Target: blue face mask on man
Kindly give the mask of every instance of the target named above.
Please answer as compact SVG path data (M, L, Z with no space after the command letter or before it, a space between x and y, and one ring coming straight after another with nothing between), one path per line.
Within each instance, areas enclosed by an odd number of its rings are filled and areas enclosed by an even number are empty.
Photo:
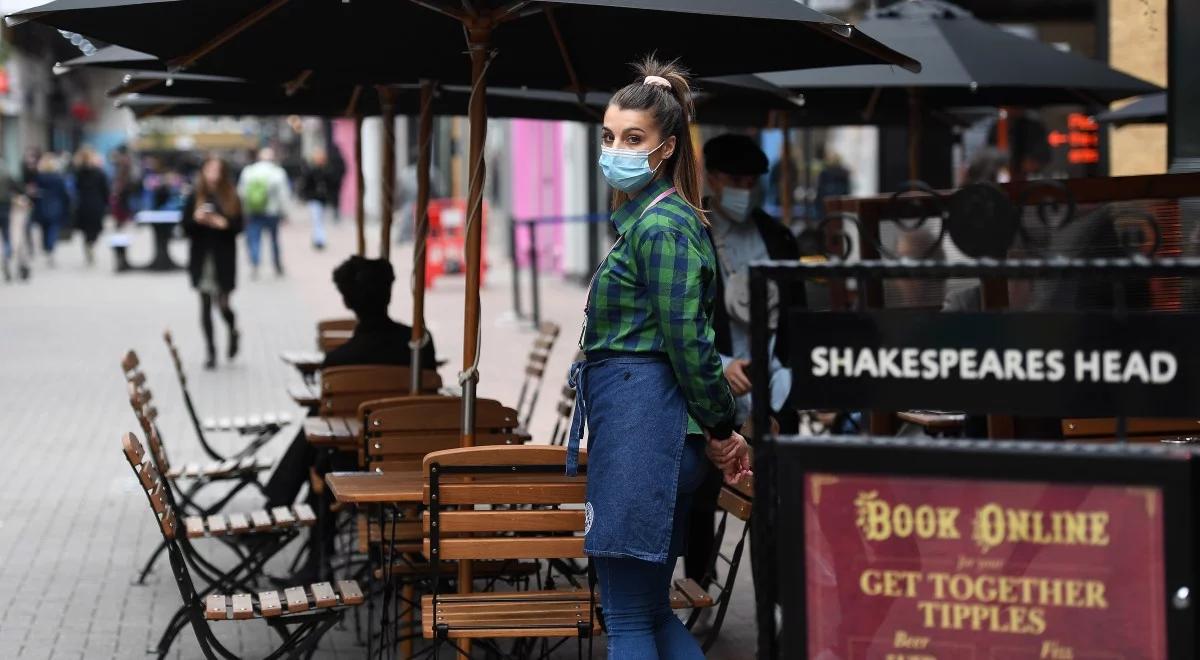
M612 187L628 194L634 194L646 186L654 178L657 168L649 167L649 156L664 145L665 141L657 147L649 151L640 151L602 146L599 162L603 175Z

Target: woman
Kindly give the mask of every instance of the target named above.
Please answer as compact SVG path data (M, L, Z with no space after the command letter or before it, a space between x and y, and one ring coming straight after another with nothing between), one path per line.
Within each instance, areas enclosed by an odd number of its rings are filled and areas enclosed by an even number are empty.
M212 316L212 306L215 301L228 328L229 336L228 358L233 359L238 352L240 336L235 324L235 316L230 304L230 296L236 284L236 237L243 227L241 206L234 183L224 162L217 157L210 157L204 162L192 194L188 196L184 204L182 225L185 233L191 240L190 248L189 269L192 285L200 293L202 326L205 334L207 352L206 369L213 369L216 363Z
M54 266L53 255L60 229L65 225L70 208L70 198L66 182L61 173L61 166L57 157L51 153L45 153L40 156L37 163L37 172L32 178L33 204L30 221L26 227L28 232L34 224L40 227L43 251L46 256L48 265Z
M98 153L89 147L83 147L76 154L74 160L74 170L76 194L75 225L83 234L85 257L89 265L94 264L94 246L103 226L103 219L107 211L109 202L109 186L107 176L101 168L102 164Z
M682 554L691 495L705 477L705 448L729 481L749 471L746 441L732 429L735 407L715 346L711 319L717 261L706 233L700 206L700 172L687 127L693 108L688 78L677 66L648 59L638 66L638 80L615 93L604 115L600 167L614 191L612 220L620 236L594 276L585 308L586 322L581 343L587 359L571 367L580 400L573 427L566 471L573 473L584 418L589 430L585 549L596 567L609 637L610 660L703 658L699 646L671 611L668 592L676 556Z

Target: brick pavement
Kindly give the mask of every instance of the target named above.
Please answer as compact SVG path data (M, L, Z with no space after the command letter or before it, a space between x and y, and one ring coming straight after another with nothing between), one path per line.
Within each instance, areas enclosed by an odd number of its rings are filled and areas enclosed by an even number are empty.
M139 567L160 538L119 448L119 434L137 427L125 398L117 361L128 347L139 351L160 411L160 422L174 462L200 458L160 334L166 326L175 332L200 414L238 414L286 410L298 417L284 390L294 377L277 357L281 349L311 347L316 318L345 315L328 273L353 247L353 228L348 221L332 228L330 248L318 254L309 247L303 223L283 228L285 278L269 274L251 282L244 262L234 302L243 336L242 356L205 373L196 299L184 274L112 273L108 250L102 249L95 267L85 268L78 242L60 245L56 269L48 269L39 258L31 282L0 286L0 440L7 452L8 472L0 483L0 617L0 658L142 658L180 602L166 563L161 561L145 587L131 584ZM510 318L511 296L506 267L492 268L483 298L484 320L480 395L514 402L533 332ZM543 288L543 315L565 328L550 362L547 382L532 427L535 437L547 435L553 424L555 396L572 355L582 293L580 287L548 279ZM427 295L428 319L440 356L451 360L441 373L449 383L462 365L462 278L445 278ZM737 595L721 640L709 657L738 659L753 655L752 604L748 569L739 577ZM262 657L275 641L264 625L216 625L218 636L245 657ZM356 658L364 656L350 624L325 637L317 658ZM401 274L392 308L396 318L409 319L411 306L407 275ZM173 658L201 657L192 633L185 630L173 649ZM131 261L149 259L149 231L135 229ZM408 245L392 251L399 274L411 263ZM238 509L257 508L257 497L238 496ZM281 453L287 440L277 440L267 447L267 454ZM224 351L225 336L217 317L218 351ZM283 574L289 551L271 565ZM177 241L172 252L182 262L186 246Z

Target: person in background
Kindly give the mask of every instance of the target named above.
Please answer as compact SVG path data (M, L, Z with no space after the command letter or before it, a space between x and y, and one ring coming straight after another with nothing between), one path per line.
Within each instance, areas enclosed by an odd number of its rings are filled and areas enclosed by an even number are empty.
M357 322L353 335L347 342L326 354L323 367L364 364L408 366L411 362L409 344L412 334L411 326L390 319L388 312L395 275L391 264L385 260L352 256L334 270L333 279L346 307L354 312ZM308 443L302 428L280 460L263 490L268 499L267 507L288 506L294 502L309 479L310 467L322 475L332 470L357 470L357 458L343 453L327 454L319 451ZM326 549L331 551L332 533L322 541L313 529L308 564L297 577L300 582L319 579L320 542L326 543ZM431 336L422 350L422 363L431 369L436 365L436 354L433 341ZM310 490L308 503L316 509L324 504Z
M0 163L0 259L0 269L6 282L12 280L11 264L14 254L10 228L11 224L11 215L14 204L18 197L20 189L9 173L7 163Z
M204 368L213 369L216 365L216 354L213 334L212 305L216 303L227 326L229 335L228 356L231 360L238 354L240 335L236 326L235 315L230 303L230 296L236 286L236 236L244 226L241 204L226 164L218 158L210 157L205 160L192 192L183 204L182 229L191 240L188 267L192 285L200 295L201 323L205 336L207 353Z
M725 134L711 139L703 147L706 181L711 195L703 202L710 219L709 236L717 257L719 273L715 286L717 303L713 316L716 345L728 384L737 401L736 426L744 425L750 417L750 368L749 265L754 261L764 259L795 260L800 257L799 245L789 229L762 209L762 177L768 170L768 157L753 139L745 135ZM721 473L711 466L704 482L696 493L684 563L685 575L705 587L711 576L714 536L714 516L721 485ZM772 411L783 432L794 433L798 426L798 414L785 406L791 387L791 377L781 345L772 337L773 354L770 362Z
M48 265L54 266L54 252L60 231L67 221L71 203L67 185L59 160L53 153L43 153L38 160L36 173L32 179L32 197L33 203L30 220L26 227L28 233L35 224L41 232L42 246Z
M122 226L133 217L132 199L136 188L136 183L133 170L133 162L126 146L120 146L111 153L110 158L113 174L111 190L110 210L118 226Z
M94 246L103 226L103 220L109 205L109 186L108 179L102 168L102 162L98 153L90 147L85 146L76 153L74 159L74 174L76 198L74 226L81 231L84 239L83 244L87 264L91 266L94 262Z
M814 219L823 220L825 216L825 198L848 195L851 191L851 178L849 170L844 166L839 155L831 149L827 148L822 168L817 178Z
M239 178L237 189L240 196L246 219L246 237L252 268L252 277L257 278L261 254L261 237L264 230L269 234L276 273L280 276L284 274L278 237L278 227L282 220L289 189L288 177L283 168L275 162L275 151L267 146L259 151L257 161L243 169Z
M326 210L335 200L336 183L325 150L319 148L314 150L309 161L302 170L298 184L298 195L305 201L312 225L312 240L314 248L318 250L324 249L326 242L326 235L324 221Z

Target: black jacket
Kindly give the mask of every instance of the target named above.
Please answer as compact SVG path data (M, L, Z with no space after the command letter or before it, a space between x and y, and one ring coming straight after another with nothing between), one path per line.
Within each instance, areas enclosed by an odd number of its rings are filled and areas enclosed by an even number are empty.
M221 209L214 199L213 203L218 212L230 222L228 228L220 230L200 224L194 220L195 206L195 195L189 195L184 204L181 224L184 232L190 239L190 245L188 269L193 287L198 287L202 276L204 262L209 254L213 255L217 281L222 292L228 293L234 290L236 283L236 268L237 256L236 237L243 229L243 218L240 212L232 214Z
M75 217L75 225L88 236L89 240L94 240L101 230L104 216L108 209L109 197L109 185L107 177L103 171L95 167L88 166L77 169L75 173L76 198Z
M405 366L411 365L411 352L409 345L412 335L411 327L385 317L380 319L360 319L350 339L340 346L326 353L323 366L327 367L364 364L379 364ZM421 351L422 370L437 368L435 352L432 335L429 335L429 341Z
M795 237L787 227L760 209L754 209L751 219L755 224L763 240L770 258L776 260L798 260L800 256L799 245ZM727 356L732 354L732 344L730 328L730 321L724 302L724 277L718 277L716 281L716 307L713 318L716 346L719 353ZM775 354L787 367L787 336L787 315L781 313L777 333L780 338L775 345ZM711 230L708 236L712 242ZM713 248L717 249L714 241Z

